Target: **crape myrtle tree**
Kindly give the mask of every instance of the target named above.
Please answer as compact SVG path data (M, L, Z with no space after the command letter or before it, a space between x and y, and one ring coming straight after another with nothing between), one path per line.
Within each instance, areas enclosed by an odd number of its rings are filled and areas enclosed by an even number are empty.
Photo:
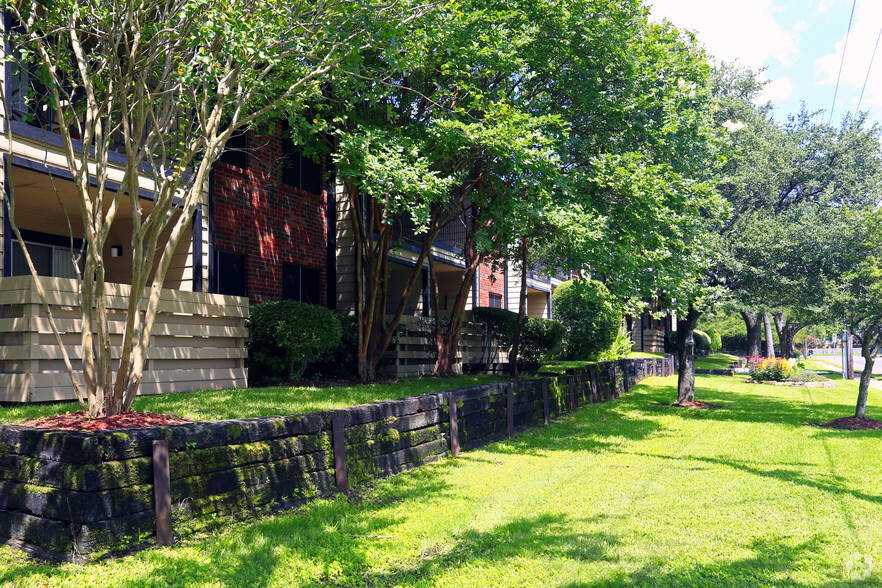
M423 9L394 2L379 4L334 1L309 3L238 0L180 0L128 3L105 0L62 0L51 2L2 2L16 25L3 34L16 67L32 72L36 83L27 99L37 101L53 112L67 165L73 177L85 245L80 278L83 327L81 342L83 384L79 380L53 320L52 324L79 402L94 417L128 412L139 388L163 284L173 254L189 226L204 190L210 170L230 136L283 104L297 112L302 102L319 92L322 77L350 60L364 44L382 45L394 36L394 24L418 17ZM102 255L117 214L127 200L132 211L133 278L118 364L112 361L105 264ZM33 274L37 274L15 222L14 186L8 216ZM110 161L113 148L125 152L122 170ZM151 192L152 206L147 209L137 195L145 188ZM123 175L118 189L109 188L108 179L114 172ZM4 116L9 119L10 107L4 102ZM47 294L39 289L44 305Z
M434 343L438 349L438 375L452 372L471 280L484 259L504 246L503 234L514 225L522 202L534 202L548 192L546 176L557 169L547 133L561 126L556 117L525 112L504 92L500 80L523 73L523 64L517 56L518 30L526 28L520 12L498 9L487 19L487 2L470 2L435 10L422 26L406 35L399 51L368 54L360 64L359 79L329 86L325 93L326 119L334 139L335 162L347 196L357 263L358 369L361 380L372 380L378 363L392 339L427 260L436 286L431 248L439 232L452 223L462 224L464 273L449 316L435 321ZM400 246L400 237L409 237L410 245L418 243L415 262L391 317L386 315L389 292L389 253ZM436 288L433 307L438 309Z
M626 33L616 38L608 35L603 39L616 60L615 76L579 76L575 63L596 62L593 53L559 50L559 60L549 62L549 67L564 72L561 82L553 87L549 104L561 110L570 127L564 163L568 188L566 210L555 215L568 239L558 242L557 266L589 270L592 276L603 281L614 295L637 311L651 298L659 297L693 326L699 315L695 309L715 298L716 289L705 278L710 249L715 246L715 228L728 209L714 191L710 176L717 164L716 135L710 79L712 71L705 53L689 37L667 24L648 23L644 6L629 2L630 12L609 17L623 21ZM690 365L695 343L688 329L689 338L682 343L681 366ZM587 34L582 28L592 26L590 20L574 21L569 23L574 39Z

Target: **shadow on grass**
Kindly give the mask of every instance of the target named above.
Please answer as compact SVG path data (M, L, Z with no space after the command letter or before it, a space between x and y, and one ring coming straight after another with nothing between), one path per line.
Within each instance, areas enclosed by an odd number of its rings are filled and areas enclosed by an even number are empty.
M814 581L797 581L792 576L800 568L801 559L821 551L823 540L817 536L802 543L792 544L788 538L758 539L749 544L754 553L752 557L716 562L672 567L666 564L659 566L645 566L631 574L621 574L612 579L606 578L588 582L577 581L561 585L562 588L613 586L639 587L682 586L697 587L720 586L816 588L830 588L840 586L878 586L877 580L870 576L870 570L862 567L863 562L855 561L849 569L849 562L843 562L843 568L851 575L821 584Z
M834 476L828 476L821 480L812 478L805 475L800 471L777 468L768 470L756 467L749 462L739 460L694 456L674 456L634 452L630 454L653 459L662 459L680 462L699 462L722 466L737 470L749 474L811 488L837 496L846 494L858 499L877 504L882 504L882 495L870 494L849 488ZM789 465L804 465L798 462Z

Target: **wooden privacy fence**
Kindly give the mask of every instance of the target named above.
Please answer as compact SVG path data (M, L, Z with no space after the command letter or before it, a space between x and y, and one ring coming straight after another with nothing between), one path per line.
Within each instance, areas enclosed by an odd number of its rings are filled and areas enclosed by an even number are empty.
M429 330L431 323L417 317L406 316L401 319L400 332L390 347L390 355L393 359L392 364L383 369L393 377L407 377L432 373L435 366L436 349ZM501 352L494 357L488 355L485 345L485 336L482 326L469 320L470 310L466 315L459 346L456 355L455 371L462 372L462 364L474 364L490 362L507 362L507 352Z
M602 363L552 377L495 383L317 413L208 422L90 434L12 426L0 426L0 540L42 557L79 560L171 541L172 529L179 535L292 506L436 460L442 456L486 445L587 404L609 401L626 392L643 377L673 372L670 359L641 359Z
M247 338L248 299L244 298L166 289L161 294L159 310L147 354L147 361L141 387L142 394L210 389L245 387L247 383L245 342ZM0 277L0 402L27 402L74 399L75 395L44 308L37 293L35 279L31 276ZM77 281L72 279L39 277L66 347L75 367L81 367L80 345L82 322ZM123 284L108 284L106 298L110 316L114 361L119 359L128 297L131 287Z

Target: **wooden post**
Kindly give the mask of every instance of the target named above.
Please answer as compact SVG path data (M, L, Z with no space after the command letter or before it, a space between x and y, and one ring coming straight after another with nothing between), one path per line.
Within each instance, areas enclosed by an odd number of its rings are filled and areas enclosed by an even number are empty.
M348 481L348 472L346 459L343 417L333 417L332 422L332 429L336 488L338 492L348 492L349 488Z
M615 362L610 362L610 379L611 385L612 399L618 398L618 388L616 380L616 367Z
M451 395L448 397L449 411L449 424L450 446L451 454L457 457L460 453L460 448L458 435L457 406L455 397Z
M569 390L570 404L570 410L574 411L577 409L575 393L575 376L569 376L568 379Z
M623 388L625 393L629 392L630 386L629 380L630 372L630 364L625 360L623 367Z
M589 368L590 377L590 381L592 396L593 403L598 403L599 401L598 394L597 375L597 368L596 364Z
M153 440L153 465L154 487L156 530L156 542L161 546L171 546L173 537L172 529L169 458L168 440Z
M507 430L508 436L512 436L514 432L514 387L512 383L507 386Z
M542 383L542 396L543 402L544 424L548 426L550 419L549 394L549 383L546 378Z

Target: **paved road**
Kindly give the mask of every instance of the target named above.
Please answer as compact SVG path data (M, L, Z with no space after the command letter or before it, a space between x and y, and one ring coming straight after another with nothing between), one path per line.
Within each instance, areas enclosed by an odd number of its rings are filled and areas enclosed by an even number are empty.
M811 358L827 364L841 372L842 360L840 355L815 355ZM865 364L864 358L855 353L854 360L854 370L856 374L862 372ZM882 374L882 357L877 357L874 362L873 369L873 374Z

